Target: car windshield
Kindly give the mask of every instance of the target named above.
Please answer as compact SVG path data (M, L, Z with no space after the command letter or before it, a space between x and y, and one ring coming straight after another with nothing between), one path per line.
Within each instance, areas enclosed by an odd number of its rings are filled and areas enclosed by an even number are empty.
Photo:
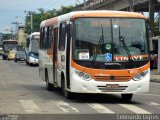
M25 56L25 51L17 51L16 55L17 54L19 56Z
M143 19L120 18L119 18L78 18L77 20L76 18L74 25L75 31L73 43L73 56L75 60L88 61L98 61L111 62L115 61L122 62L131 60L134 61L142 61L147 59L148 61L147 48L146 31L145 20Z

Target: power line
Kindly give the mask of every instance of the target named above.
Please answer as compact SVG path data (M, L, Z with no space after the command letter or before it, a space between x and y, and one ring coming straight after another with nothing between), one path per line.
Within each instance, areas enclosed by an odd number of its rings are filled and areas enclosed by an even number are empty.
M67 0L64 2L62 1L61 3L60 0L57 0L57 3L56 1L45 9L49 10L49 8L53 7L58 4L59 4L58 7L62 6L66 3L70 1L68 0ZM74 0L72 0L72 1L73 1ZM78 0L76 0L76 1L77 1ZM79 3L79 0L78 1ZM56 4L55 5L55 3L56 3ZM62 3L64 4L61 4Z
M49 7L53 7L53 5L56 5L54 4L60 2L60 0L55 1L53 4L52 4L47 7L46 9L51 8Z
M39 6L38 8L43 8L44 6L48 6L48 2L50 5L50 2L56 1L54 0L49 0L47 1L46 1Z

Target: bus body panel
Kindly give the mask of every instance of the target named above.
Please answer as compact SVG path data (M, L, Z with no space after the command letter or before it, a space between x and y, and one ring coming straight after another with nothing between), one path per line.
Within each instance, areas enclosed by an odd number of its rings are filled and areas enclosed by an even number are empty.
M93 80L89 81L85 81L81 79L74 73L73 73L71 77L72 78L71 81L72 81L71 84L71 90L69 90L69 91L77 93L104 93L102 94L107 93L121 93L125 94L130 93L141 93L148 92L149 90L150 74L147 74L144 79L139 81L134 81L132 78L130 81L124 82L111 82L97 81ZM112 85L110 84L114 85L118 85L120 87L112 88L107 88L107 85Z
M150 91L149 90L150 76L150 63L140 68L135 69L117 70L107 70L91 69L85 68L81 66L77 65L72 61L71 74L71 88L69 91L73 92L82 93L121 93L130 93L141 92L141 93ZM75 72L75 70L79 70L84 72L87 73L92 76L92 80L90 81L86 81L80 78ZM113 79L105 79L98 80L98 81L94 79L94 76L98 76L101 78L105 77L106 78L106 76L109 77L114 76L115 78L121 76L132 76L126 81L125 79L119 80ZM144 71L147 70L148 72L146 76L141 80L140 81L136 81L132 79L134 76L142 71ZM107 88L107 84L109 84L118 85L119 87L111 89Z

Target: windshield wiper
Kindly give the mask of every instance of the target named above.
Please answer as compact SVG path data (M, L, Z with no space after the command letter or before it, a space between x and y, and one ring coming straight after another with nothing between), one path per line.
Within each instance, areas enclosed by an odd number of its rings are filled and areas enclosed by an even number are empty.
M121 33L120 26L119 27L119 40L122 44L125 49L128 56L128 60L131 61L132 61L130 52L127 46L125 41L125 37L120 35L122 34Z
M98 45L98 49L101 49L102 52L102 48L101 45L104 44L104 40L103 27L101 23L101 29L102 33L99 39ZM94 48L96 48L93 54L93 58L91 62L91 64L92 66L94 62L95 63L97 56L97 47Z

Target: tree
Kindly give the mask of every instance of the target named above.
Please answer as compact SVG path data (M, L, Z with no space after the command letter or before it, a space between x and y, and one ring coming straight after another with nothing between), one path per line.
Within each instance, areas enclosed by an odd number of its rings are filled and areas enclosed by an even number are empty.
M155 19L157 20L155 21L153 30L154 36L160 36L159 25L159 19Z
M56 16L57 16L73 11L74 7L73 6L69 6L65 7L67 6L62 6L60 9L56 10L55 9L46 11L42 8L40 8L39 7L38 12L32 12L33 28L32 32L34 32L39 31L40 25L40 23L44 20L55 17ZM29 34L31 33L31 11L27 11L27 14L25 20L25 32Z

